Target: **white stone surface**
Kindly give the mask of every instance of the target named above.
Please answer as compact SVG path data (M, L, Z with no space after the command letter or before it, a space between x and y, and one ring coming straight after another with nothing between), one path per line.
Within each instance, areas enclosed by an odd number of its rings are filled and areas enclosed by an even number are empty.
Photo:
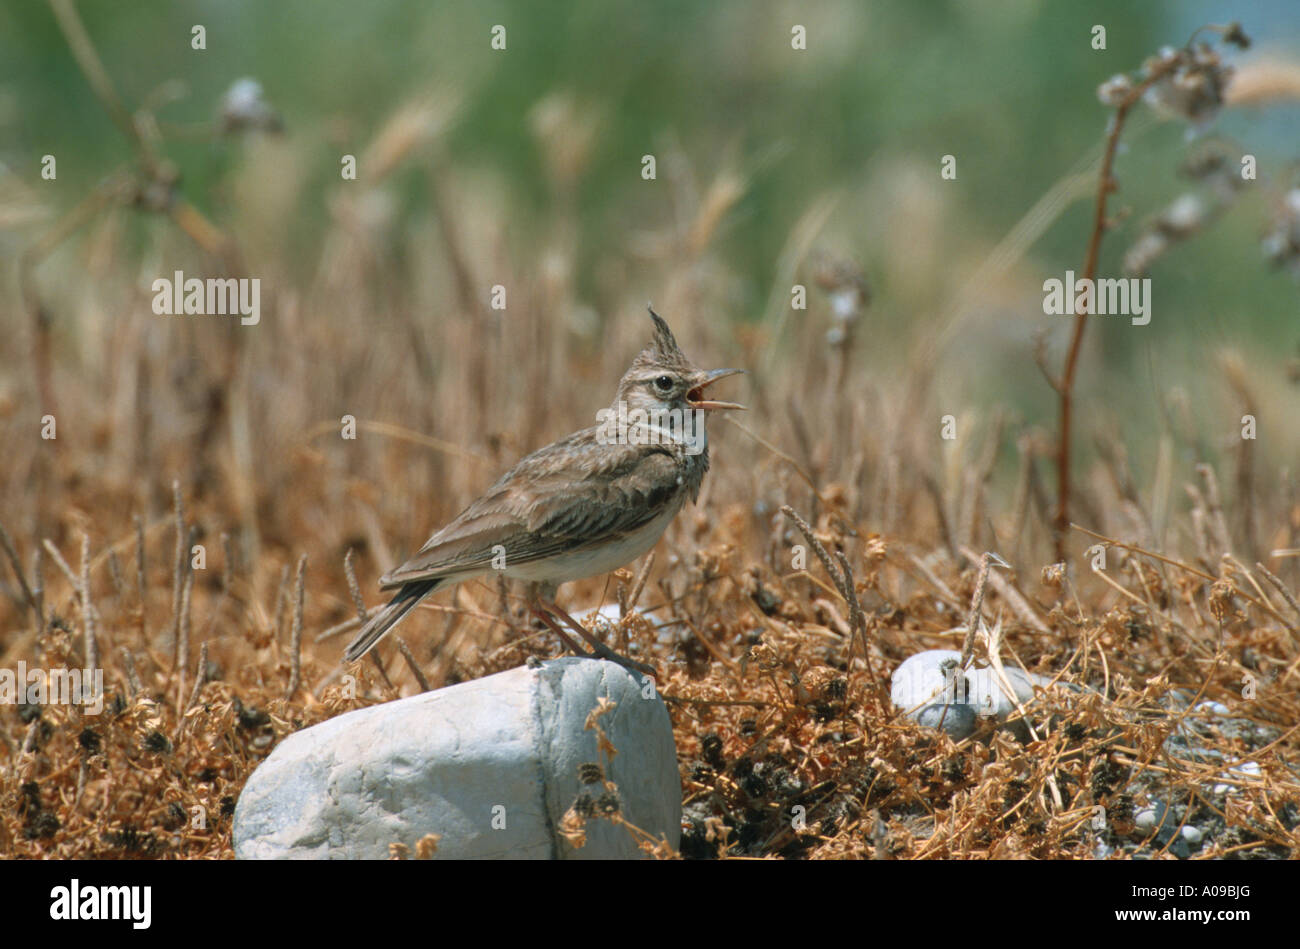
M1015 713L1015 702L1000 682L994 669L969 666L963 674L965 681L964 692L958 687L955 673L945 673L945 664L954 671L962 656L957 650L928 650L907 658L892 675L891 698L894 705L920 724L936 728L940 726L958 740L975 732L981 719L1002 722ZM1047 687L1051 680L1004 664L1006 677L1019 701L1026 706L1034 700L1034 686Z
M631 822L677 847L680 839L681 790L670 720L662 700L641 680L613 662L565 657L346 714L288 736L250 777L236 807L233 836L237 858L388 858L390 843L404 843L414 856L417 841L431 832L441 835L437 859L477 858L604 859L640 856L628 830L598 819L587 821L587 845L576 850L554 830L583 787L577 773L580 763L599 761L619 788L623 814ZM618 705L599 720L618 752L611 763L597 753L595 730L584 730L585 719L603 695ZM605 790L598 784L585 789L597 796Z

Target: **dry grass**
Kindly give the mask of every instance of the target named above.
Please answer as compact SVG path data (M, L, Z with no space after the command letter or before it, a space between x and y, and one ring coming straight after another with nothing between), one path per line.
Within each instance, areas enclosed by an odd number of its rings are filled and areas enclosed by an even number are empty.
M839 576L788 568L787 552L803 539L785 519L755 514L754 505L711 498L672 529L665 566L642 595L642 606L673 622L668 635L635 615L622 632L666 672L659 687L670 703L691 826L682 848L688 854L914 857L1089 856L1100 839L1135 849L1133 787L1147 780L1154 794L1219 813L1236 855L1288 855L1294 846L1300 787L1293 764L1300 709L1287 677L1296 674L1297 615L1284 582L1229 556L1186 562L1111 545L1105 579L1076 586L1026 565L986 591L982 611L989 627L997 616L1006 661L1103 692L1066 708L1035 707L1038 740L1024 746L1001 732L956 742L913 726L889 709L869 670L888 670L922 647L960 648L979 567L970 559L906 537L855 533L846 489L829 484L814 535L853 569L870 663L865 663ZM547 635L526 628L514 594L503 617L493 588L475 584L419 613L402 632L416 645L407 658L385 650L386 673L361 663L354 698L337 675L338 636L315 645L312 634L355 612L338 558L314 557L306 574L305 615L299 619L285 559L269 555L250 569L213 564L181 602L194 613L188 624L172 623L173 539L155 530L146 551L145 608L130 577L115 580L109 564L131 558L134 533L127 524L89 559L89 611L69 577L44 578L47 624L38 637L30 615L10 604L7 666L23 656L48 668L84 664L86 617L94 615L107 682L107 710L95 718L61 705L4 712L3 849L14 856L229 857L232 805L249 773L283 735L344 711L419 691L417 667L434 687L507 669L554 648ZM1202 746L1224 754L1219 765L1171 755L1164 741L1181 722L1162 699L1178 687L1276 730L1275 741L1209 732ZM200 664L188 671L172 666L171 630L184 624L200 644ZM1211 790L1232 761L1257 761L1259 778L1240 777L1241 792L1216 799ZM295 690L294 628L304 623L300 689ZM1107 808L1106 830L1090 827L1096 804ZM806 832L790 826L796 804L805 807ZM1254 700L1241 698L1246 675L1258 684ZM576 601L603 591L590 582ZM720 461L713 494L730 465ZM185 672L201 681L185 692Z

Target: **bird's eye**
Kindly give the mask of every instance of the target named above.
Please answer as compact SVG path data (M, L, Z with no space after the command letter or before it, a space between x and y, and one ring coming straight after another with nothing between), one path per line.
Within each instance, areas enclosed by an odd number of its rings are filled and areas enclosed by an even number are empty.
M665 393L671 390L673 386L673 382L672 378L666 375L655 378L654 383L655 387L660 391Z

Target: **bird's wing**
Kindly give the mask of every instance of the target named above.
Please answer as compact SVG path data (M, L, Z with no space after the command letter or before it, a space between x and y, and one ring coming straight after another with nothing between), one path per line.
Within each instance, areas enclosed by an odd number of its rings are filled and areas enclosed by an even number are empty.
M380 579L381 589L392 589L408 583L445 576L472 575L486 571L503 548L507 565L518 565L616 538L640 528L662 512L682 486L680 465L668 447L604 444L593 450L596 429L588 429L527 456L452 522L432 536L415 556Z

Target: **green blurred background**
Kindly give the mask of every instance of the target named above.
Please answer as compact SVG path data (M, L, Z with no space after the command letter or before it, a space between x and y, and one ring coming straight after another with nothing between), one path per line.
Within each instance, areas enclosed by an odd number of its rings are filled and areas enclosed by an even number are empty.
M862 359L881 367L904 355L919 330L952 316L955 300L963 300L962 327L940 356L939 397L1009 402L1031 421L1054 422L1052 395L1029 358L1034 333L1047 325L1055 363L1063 347L1068 321L1041 314L1042 279L1081 269L1092 210L1089 196L1074 202L1003 272L963 301L964 289L1012 228L1056 182L1095 155L1109 114L1095 96L1098 84L1207 22L1241 21L1256 45L1231 59L1300 58L1300 4L1289 2L891 2L465 2L93 2L78 7L129 107L169 80L182 80L187 94L158 113L178 126L210 120L224 90L238 77L255 76L282 117L300 180L273 236L282 261L304 284L311 281L329 218L325 197L338 183L339 154L360 152L403 101L428 92L454 95L460 107L440 147L467 187L500 195L491 209L523 267L541 267L560 203L570 200L574 227L573 287L586 312L606 316L629 291L655 298L654 278L638 273L639 246L675 221L674 193L705 188L727 167L744 177L745 190L722 223L712 246L727 268L720 294L730 320L757 323L774 297L789 295L775 266L801 216L823 195L835 203L818 241L859 262L874 288ZM1153 322L1141 329L1116 319L1093 329L1080 380L1090 400L1135 438L1161 425L1156 407L1171 387L1219 386L1212 359L1224 347L1240 349L1265 399L1295 398L1284 373L1300 342L1295 281L1265 266L1258 239L1293 170L1300 106L1286 103L1225 111L1216 126L1258 157L1260 178L1220 222L1155 264ZM68 207L130 151L88 88L44 2L8 0L0 8L0 161L59 211ZM1184 123L1135 122L1117 166L1122 189L1111 205L1133 213L1103 246L1101 273L1113 275L1141 220L1190 187L1174 173L1189 147ZM537 129L537 104L558 92L595 123L589 155L570 196L556 192ZM188 198L220 224L231 197L223 183L247 145L238 139L168 142ZM400 224L427 214L429 179L416 167L396 171L393 255L411 254ZM39 182L39 160L45 152L59 155L58 184ZM660 158L658 183L640 180L640 157L649 152ZM30 228L1 238L9 258L38 230ZM938 164L945 153L958 157L957 181L941 181ZM507 51L488 48L492 25L507 26ZM791 50L790 27L807 26L808 50ZM194 22L207 26L207 50L189 47ZM1091 48L1091 26L1107 25L1107 49Z

